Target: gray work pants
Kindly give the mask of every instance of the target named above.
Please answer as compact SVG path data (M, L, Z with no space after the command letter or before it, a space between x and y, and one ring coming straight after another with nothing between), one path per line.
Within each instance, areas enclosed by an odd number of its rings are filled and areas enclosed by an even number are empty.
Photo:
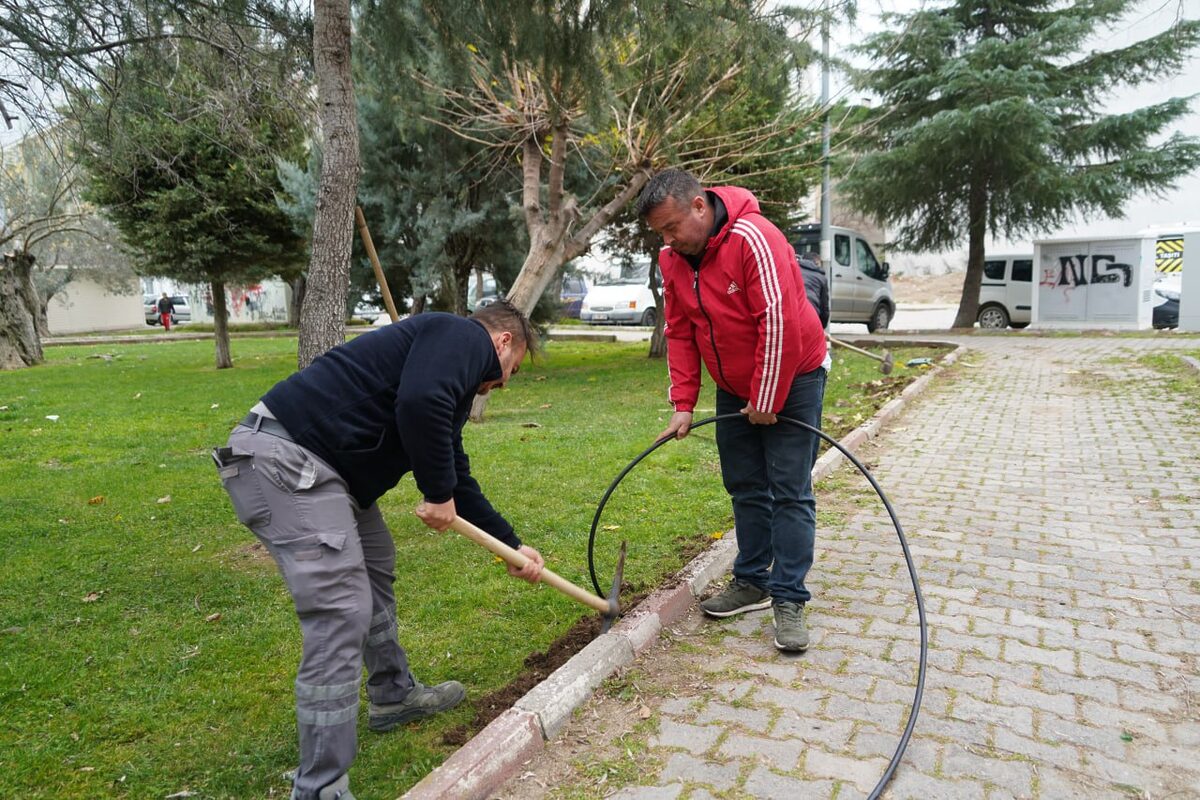
M384 704L402 701L414 686L405 652L397 640L394 592L395 544L376 504L362 510L349 494L345 482L327 463L288 439L239 424L231 434L227 448L214 453L221 479L239 519L263 542L275 560L291 595L301 624L303 650L295 685L300 757L293 797L308 800L349 770L356 750L356 725L363 661L368 669L367 694L372 702Z

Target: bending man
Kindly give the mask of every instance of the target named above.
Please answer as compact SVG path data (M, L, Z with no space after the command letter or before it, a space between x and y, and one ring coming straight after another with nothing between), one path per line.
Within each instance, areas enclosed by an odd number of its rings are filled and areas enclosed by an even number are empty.
M410 317L334 348L269 390L213 456L239 519L264 543L276 561L294 601L303 636L303 650L295 686L300 755L292 800L352 800L347 772L355 756L359 685L365 659L370 730L381 731L455 707L466 694L457 680L426 687L414 678L397 637L394 583L395 545L375 501L410 471L424 497L415 512L428 527L445 531L457 513L523 553L531 562L511 575L534 583L539 579L543 562L537 550L522 544L507 521L492 507L471 475L461 436L474 396L504 386L536 341L526 317L502 300L467 318L433 313Z

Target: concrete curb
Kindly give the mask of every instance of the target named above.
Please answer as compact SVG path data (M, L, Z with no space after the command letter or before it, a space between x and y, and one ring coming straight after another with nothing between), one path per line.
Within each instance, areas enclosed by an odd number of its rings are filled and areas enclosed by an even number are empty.
M1180 355L1180 358L1196 372L1200 373L1200 361L1187 355Z
M530 691L404 795L401 800L432 800L437 797L458 800L484 800L517 772L521 765L561 732L574 710L584 703L600 683L656 641L661 630L682 618L707 586L730 569L736 555L736 541L731 531L684 567L674 582L654 592L624 616L608 633L601 635ZM925 343L955 348L934 367L887 404L869 420L840 441L852 453L876 435L882 426L899 414L912 399L926 389L937 374L956 360L963 346L941 341ZM813 482L828 477L846 457L832 447L813 467Z

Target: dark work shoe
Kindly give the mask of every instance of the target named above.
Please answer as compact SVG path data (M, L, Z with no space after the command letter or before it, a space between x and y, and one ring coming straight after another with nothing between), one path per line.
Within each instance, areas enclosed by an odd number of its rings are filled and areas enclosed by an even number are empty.
M767 592L747 582L734 578L721 593L701 602L700 606L703 612L712 617L723 618L750 611L765 609L771 605L771 598Z
M400 702L389 704L370 704L368 726L371 731L386 732L399 725L425 718L455 708L465 697L465 687L457 681L446 681L430 688L417 681L409 694Z
M776 600L773 604L775 627L775 639L774 643L777 649L787 652L803 652L807 649L809 642L809 635L803 618L804 604L780 600Z

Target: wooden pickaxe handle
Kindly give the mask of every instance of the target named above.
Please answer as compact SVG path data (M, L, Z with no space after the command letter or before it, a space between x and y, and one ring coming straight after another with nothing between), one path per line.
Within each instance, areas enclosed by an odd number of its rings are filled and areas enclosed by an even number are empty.
M450 527L458 533L484 547L518 569L522 568L530 561L527 557L461 517L456 516ZM573 599L606 615L612 615L614 610L608 601L591 593L544 567L542 571L540 581L547 584Z

